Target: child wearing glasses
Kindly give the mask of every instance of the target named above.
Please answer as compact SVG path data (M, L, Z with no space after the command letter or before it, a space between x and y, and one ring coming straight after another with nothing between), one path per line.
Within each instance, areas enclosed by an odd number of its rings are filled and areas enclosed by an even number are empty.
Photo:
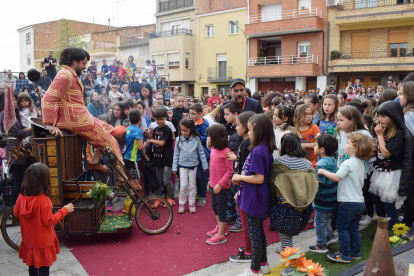
M321 133L321 132L318 126L312 122L313 118L313 113L311 107L306 104L298 106L295 112L294 124L298 131L300 135L301 142L302 148L304 148L307 154L306 158L313 163L317 161L317 157L314 153L315 141L316 136Z

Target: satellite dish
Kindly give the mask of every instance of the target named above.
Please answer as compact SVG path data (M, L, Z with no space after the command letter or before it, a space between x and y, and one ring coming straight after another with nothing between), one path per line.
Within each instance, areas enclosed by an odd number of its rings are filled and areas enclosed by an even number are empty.
M40 79L40 73L36 68L32 68L28 70L28 78L31 82L35 82L34 83L39 81Z

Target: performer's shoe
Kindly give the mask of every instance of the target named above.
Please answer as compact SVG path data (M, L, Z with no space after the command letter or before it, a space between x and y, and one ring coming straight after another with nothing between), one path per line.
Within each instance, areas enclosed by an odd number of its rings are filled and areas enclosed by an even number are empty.
M102 165L98 163L97 164L93 164L89 163L86 167L86 170L91 171L97 171L104 172L108 172L108 170L106 166L104 165Z

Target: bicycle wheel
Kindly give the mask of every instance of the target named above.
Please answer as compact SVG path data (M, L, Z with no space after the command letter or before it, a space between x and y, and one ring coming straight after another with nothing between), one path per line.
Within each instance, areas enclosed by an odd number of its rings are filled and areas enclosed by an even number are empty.
M135 216L135 220L138 227L144 232L151 235L158 234L162 233L168 229L172 222L173 216L173 212L172 207L165 198L157 196L148 196L141 201L136 208ZM157 208L150 208L150 210L145 206L144 201L150 206L153 204L149 203L155 200L159 200L163 203ZM162 205L168 206L165 209Z
M4 239L7 244L14 249L18 251L19 251L20 244L22 240L20 225L20 220L13 215L14 206L13 206L6 211L1 222L1 232Z

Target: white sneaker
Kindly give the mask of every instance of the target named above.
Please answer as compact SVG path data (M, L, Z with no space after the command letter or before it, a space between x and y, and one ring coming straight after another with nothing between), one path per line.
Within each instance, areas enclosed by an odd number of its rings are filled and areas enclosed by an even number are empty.
M250 268L247 268L240 274L236 276L263 276L263 274L260 270L257 274L252 272Z
M269 263L267 262L265 266L261 266L261 270L263 274L267 274L271 273L271 269Z
M368 226L372 221L376 220L376 216L374 215L371 219L371 217L367 215L366 217L362 219L359 223L359 225L364 226Z
M404 216L399 216L398 219L398 221L403 222L404 218Z

